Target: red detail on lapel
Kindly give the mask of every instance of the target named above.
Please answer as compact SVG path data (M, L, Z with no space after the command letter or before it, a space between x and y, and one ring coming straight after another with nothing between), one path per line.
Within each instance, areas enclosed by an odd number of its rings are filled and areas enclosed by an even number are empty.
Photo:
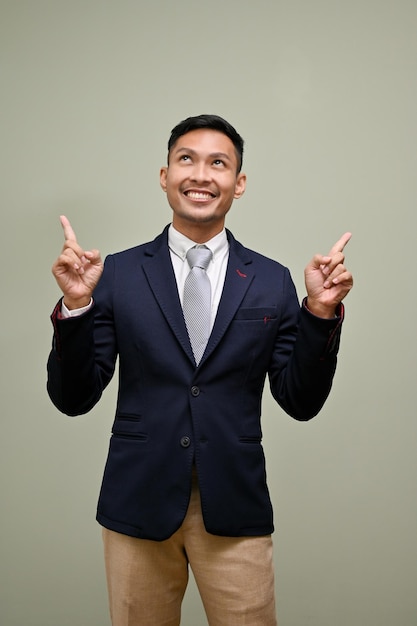
M248 277L247 276L247 275L243 273L238 269L236 269L237 274L241 277L244 278Z
M268 321L272 320L271 319L271 317L269 316L265 316L263 322L264 320L264 324L266 325Z

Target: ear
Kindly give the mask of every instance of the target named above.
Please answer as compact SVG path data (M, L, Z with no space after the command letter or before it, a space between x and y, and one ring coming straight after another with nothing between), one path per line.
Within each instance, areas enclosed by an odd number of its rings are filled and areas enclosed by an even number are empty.
M160 185L164 192L168 191L167 190L167 173L168 169L165 165L165 167L161 167L160 172Z
M234 197L235 199L239 199L243 194L245 192L246 186L246 175L242 172L238 174L235 186L235 190Z

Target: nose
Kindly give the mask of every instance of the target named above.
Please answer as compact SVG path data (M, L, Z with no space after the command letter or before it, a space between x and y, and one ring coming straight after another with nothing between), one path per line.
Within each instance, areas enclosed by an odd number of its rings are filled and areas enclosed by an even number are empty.
M210 168L203 162L198 162L193 165L192 170L190 174L190 180L197 183L201 184L209 182L211 179Z

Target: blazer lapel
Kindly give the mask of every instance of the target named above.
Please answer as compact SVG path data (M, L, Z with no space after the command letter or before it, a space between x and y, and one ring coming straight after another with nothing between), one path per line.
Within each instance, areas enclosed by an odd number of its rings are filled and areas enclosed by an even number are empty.
M252 268L252 262L249 251L236 241L230 232L226 230L230 246L228 263L223 290L214 325L204 354L201 363L211 354L223 336L227 329L242 301L254 277L254 272Z
M193 363L195 363L185 324L176 281L169 250L167 235L168 227L166 227L162 234L149 244L145 252L146 256L143 264L143 268L150 287L160 307L163 314L182 347Z
M184 319L168 245L168 227L166 227L162 234L149 244L146 250L143 266L150 287L160 307L162 312L182 347L192 362L195 363ZM204 354L200 362L200 366L213 351L222 338L241 303L254 277L251 257L249 251L236 241L230 231L226 230L230 246L228 263L223 290L214 325Z

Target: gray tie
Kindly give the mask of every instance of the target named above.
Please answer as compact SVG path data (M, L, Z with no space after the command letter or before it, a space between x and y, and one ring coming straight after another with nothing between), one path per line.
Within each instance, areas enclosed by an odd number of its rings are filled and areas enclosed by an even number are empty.
M183 311L188 333L197 366L204 352L210 333L211 299L211 288L210 281L206 273L206 270L212 257L212 252L205 246L196 246L187 252L187 259L191 269L185 280L183 299Z

